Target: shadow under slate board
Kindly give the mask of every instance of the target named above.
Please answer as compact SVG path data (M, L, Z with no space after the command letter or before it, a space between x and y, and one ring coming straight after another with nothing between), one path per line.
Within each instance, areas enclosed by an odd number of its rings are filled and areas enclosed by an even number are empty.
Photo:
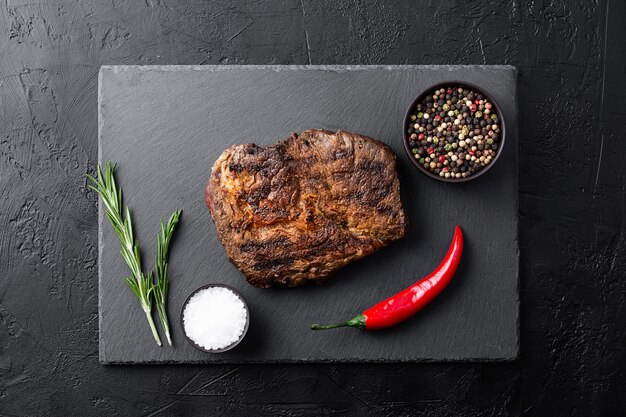
M118 162L118 180L124 190L125 202L131 208L146 267L152 267L159 218L165 219L178 207L184 211L171 251L169 312L175 346L156 346L142 310L124 281L127 273L114 232L99 210L99 349L101 363L362 362L512 360L518 355L518 197L516 68L507 66L109 66L101 68L99 83L99 160ZM341 270L323 285L291 289L257 289L247 284L243 275L228 261L204 202L204 190L212 165L224 149L235 143L266 145L307 128L341 129L370 136L388 144L396 152L404 207L411 222L409 236ZM413 167L402 147L403 114L416 95L429 86L448 80L468 81L490 92L502 108L507 127L506 145L496 166L479 179L462 184L446 184L428 178ZM461 266L449 287L418 315L390 330L370 333L349 328L320 332L310 331L309 324L342 321L415 282L437 266L446 251L457 223L464 228L466 244ZM181 304L194 289L207 283L225 283L239 290L250 305L251 321L247 337L232 352L208 355L195 349L185 340L180 322Z

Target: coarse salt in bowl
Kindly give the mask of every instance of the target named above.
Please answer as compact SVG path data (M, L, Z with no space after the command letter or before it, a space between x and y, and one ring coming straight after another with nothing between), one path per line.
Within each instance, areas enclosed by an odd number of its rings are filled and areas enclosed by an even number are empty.
M249 313L247 305L240 294L230 287L223 285L206 285L193 292L184 303L181 319L186 338L195 347L206 352L217 353L229 350L236 346L244 337L249 325Z

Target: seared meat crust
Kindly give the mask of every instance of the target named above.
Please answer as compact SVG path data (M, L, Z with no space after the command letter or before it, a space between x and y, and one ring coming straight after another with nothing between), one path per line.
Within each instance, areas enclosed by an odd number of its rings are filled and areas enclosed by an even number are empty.
M268 287L276 285L291 287L324 280L334 271L353 261L368 255L391 242L404 236L407 229L407 220L401 204L395 156L387 145L368 137L343 131L307 130L299 135L294 133L286 139L266 148L250 144L238 144L226 149L214 164L206 189L206 202L212 215L218 235L230 260L245 274L249 283L257 287Z

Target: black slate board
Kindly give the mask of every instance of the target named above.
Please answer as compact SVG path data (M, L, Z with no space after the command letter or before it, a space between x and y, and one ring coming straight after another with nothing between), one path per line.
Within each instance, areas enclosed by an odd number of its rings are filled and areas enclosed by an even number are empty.
M171 254L170 274L171 284L170 309L175 347L156 346L142 311L122 279L127 275L113 231L99 210L99 265L100 359L101 363L282 362L346 362L506 360L517 358L518 346L517 146L516 68L506 66L109 66L101 68L99 83L99 160L118 162L118 179L125 190L126 202L133 210L136 231L141 241L146 266L152 267L159 218L167 218L176 207L185 210ZM212 165L223 149L234 143L255 142L262 146L307 128L343 129L371 136L389 144L398 156L403 202L412 222L409 237L341 270L332 280L319 287L261 290L249 286L240 272L228 262L203 200L205 184ZM502 107L507 126L507 143L496 167L479 179L461 185L435 182L413 168L402 147L402 120L407 106L424 87L451 79L471 82L488 90ZM450 241L455 222L464 227L466 247L461 268L446 292L414 318L389 331L370 333L350 329L322 332L308 330L311 322L330 322L345 319L422 277L438 264ZM206 355L185 342L179 320L182 302L191 291L205 283L228 283L244 294L251 311L251 325L246 339L232 352Z

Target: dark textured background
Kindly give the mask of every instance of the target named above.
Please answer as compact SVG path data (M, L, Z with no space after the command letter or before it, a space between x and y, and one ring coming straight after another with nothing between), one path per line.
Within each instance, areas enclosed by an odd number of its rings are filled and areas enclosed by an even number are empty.
M176 415L260 415L503 416L617 416L625 414L626 369L625 326L626 257L624 235L626 156L622 141L626 121L624 1L593 1L423 2L341 1L228 2L151 0L69 1L3 0L0 5L0 367L0 416L74 415L85 416ZM100 64L200 64L284 64L477 63L517 65L519 72L520 140L521 356L517 362L502 364L299 365L106 367L98 364L97 338L96 197L85 189L84 175L96 161L96 80Z

